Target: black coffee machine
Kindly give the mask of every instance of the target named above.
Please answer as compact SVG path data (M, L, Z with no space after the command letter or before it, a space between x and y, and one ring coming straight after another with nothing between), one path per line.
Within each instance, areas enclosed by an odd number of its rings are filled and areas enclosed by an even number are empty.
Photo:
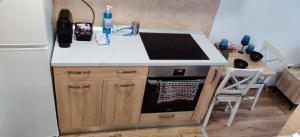
M57 22L57 29L58 39L59 47L66 48L70 47L70 46L72 42L73 30L72 26L73 26L72 14L71 13L68 9L62 9L59 14L59 16Z

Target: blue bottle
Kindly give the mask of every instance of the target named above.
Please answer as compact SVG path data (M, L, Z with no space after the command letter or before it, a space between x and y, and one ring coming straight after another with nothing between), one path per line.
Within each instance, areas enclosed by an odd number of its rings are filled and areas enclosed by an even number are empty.
M102 25L103 29L103 33L108 34L112 33L111 32L112 24L112 12L111 14L110 10L112 7L108 5L106 6L106 10L103 14L103 23Z

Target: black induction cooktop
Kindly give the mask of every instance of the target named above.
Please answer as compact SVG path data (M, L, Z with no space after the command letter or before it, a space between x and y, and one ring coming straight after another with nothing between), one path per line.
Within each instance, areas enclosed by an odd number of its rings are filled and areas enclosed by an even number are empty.
M140 33L141 38L143 42L149 57L152 60L207 60L209 59L190 34L181 34L159 33Z

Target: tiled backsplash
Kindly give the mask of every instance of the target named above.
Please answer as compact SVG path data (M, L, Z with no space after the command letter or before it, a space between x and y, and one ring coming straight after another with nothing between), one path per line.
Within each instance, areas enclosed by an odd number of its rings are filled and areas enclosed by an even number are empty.
M112 6L113 20L113 24L131 24L132 21L139 21L141 24L141 28L148 28L157 29L161 28L168 29L194 29L203 31L207 35L209 34L220 2L220 0L85 0L92 6L95 11L96 17L94 26L101 26L102 20L102 15L106 5L108 4ZM54 0L54 21L56 21L60 9L65 8L70 9L73 15L74 22L81 21L92 21L92 14L88 7L80 0Z

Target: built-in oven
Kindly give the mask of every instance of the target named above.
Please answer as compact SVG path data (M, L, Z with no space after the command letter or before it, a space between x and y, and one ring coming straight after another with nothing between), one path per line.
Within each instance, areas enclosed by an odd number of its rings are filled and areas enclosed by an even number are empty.
M174 66L170 67L162 66L154 66L149 68L149 72L147 80L143 102L142 107L142 113L153 113L166 112L189 111L193 111L197 104L200 94L205 82L206 77L208 73L209 67L207 66L188 66L180 67Z

